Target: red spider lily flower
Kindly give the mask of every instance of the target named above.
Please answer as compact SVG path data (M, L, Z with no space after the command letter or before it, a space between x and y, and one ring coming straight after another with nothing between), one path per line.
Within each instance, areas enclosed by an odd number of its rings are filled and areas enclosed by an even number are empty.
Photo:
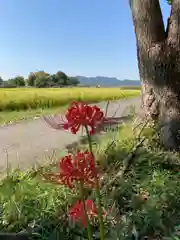
M83 203L82 201L77 201L70 209L68 213L70 219L76 222L80 222L84 227L87 227L86 215L84 210ZM85 201L85 204L88 217L95 217L99 214L98 213L96 206L92 200L89 199Z
M106 133L106 129L112 125L118 125L122 123L128 117L122 116L124 117L107 117L107 107L110 105L108 104L106 108L106 112L104 115L103 111L95 105L96 106L91 106L85 103L81 102L73 102L64 117L58 115L52 116L44 117L45 122L51 127L54 129L59 130L66 130L70 129L72 133L76 134L79 129L81 126L85 126L90 127L91 131L90 132L91 134L98 133L105 131Z
M72 158L72 155L68 155L62 158L60 162L60 178L63 184L67 185L71 190L74 186L74 182L82 182L82 183L92 187L94 186L94 180L97 175L97 170L96 170L94 157L91 153L87 152L77 152Z
M65 129L70 129L73 134L76 134L80 128L81 126L85 126L90 127L90 134L94 134L95 127L101 122L102 122L105 117L103 111L98 107L96 105L92 106L82 102L73 102L69 109L68 110L65 116L66 116L67 122L64 126Z

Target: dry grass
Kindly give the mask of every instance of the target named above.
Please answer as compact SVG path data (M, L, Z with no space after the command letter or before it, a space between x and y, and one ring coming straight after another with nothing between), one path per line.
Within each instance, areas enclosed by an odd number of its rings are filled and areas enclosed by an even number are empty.
M58 107L66 105L75 100L81 101L92 102L97 102L107 100L113 100L136 96L140 94L140 90L126 90L118 88L66 88L46 89L24 88L19 88L17 89L0 89L0 111L14 111L34 109Z

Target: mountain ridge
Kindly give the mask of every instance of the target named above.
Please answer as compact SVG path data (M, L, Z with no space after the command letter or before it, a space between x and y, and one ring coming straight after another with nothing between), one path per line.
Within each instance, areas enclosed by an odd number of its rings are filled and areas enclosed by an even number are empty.
M79 79L81 85L88 85L92 86L96 85L105 86L140 86L140 80L130 80L128 79L120 80L115 77L107 77L101 76L91 77L77 76L75 77Z

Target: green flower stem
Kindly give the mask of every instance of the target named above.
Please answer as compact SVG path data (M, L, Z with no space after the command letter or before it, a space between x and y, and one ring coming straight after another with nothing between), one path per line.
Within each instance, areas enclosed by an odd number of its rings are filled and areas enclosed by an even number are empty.
M101 200L100 189L99 185L99 181L97 176L96 174L95 181L95 187L96 193L98 204L98 215L100 227L100 239L102 240L106 239L104 237L104 234L105 236L104 231L103 214ZM91 136L90 134L87 126L85 126L86 132L88 139L90 153L94 156L94 155L92 147L92 141Z
M80 184L80 191L81 199L83 203L83 206L85 214L87 225L88 238L89 240L93 240L93 237L90 223L86 208L85 200L84 187L82 181Z

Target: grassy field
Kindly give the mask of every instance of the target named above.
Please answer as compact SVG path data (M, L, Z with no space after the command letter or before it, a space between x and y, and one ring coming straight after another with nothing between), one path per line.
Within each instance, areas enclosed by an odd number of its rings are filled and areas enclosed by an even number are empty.
M131 97L139 95L139 90L123 90L116 88L71 88L41 89L28 89L24 88L22 89L0 89L0 111L11 110L24 110L28 109L47 108L63 106L70 103L70 102L78 100L79 101L84 100L82 101L93 102L107 100L113 100L127 97Z
M106 226L110 236L106 239L120 239L124 240L129 239L136 239L131 237L135 229L139 239L165 239L178 240L180 227L180 188L179 184L180 178L179 171L180 163L178 154L164 152L157 147L156 140L153 136L153 131L145 128L140 137L146 136L146 141L140 147L134 156L134 160L129 172L122 178L116 178L116 181L107 186L106 184L114 178L122 167L126 159L128 159L133 148L139 142L130 125L121 128L117 134L117 140L112 145L112 137L106 136L98 145L94 146L94 150L104 173L104 184L101 191L105 207L113 206L113 212L120 221L115 225ZM0 189L0 205L1 209L0 226L0 231L7 232L20 231L27 227L38 228L38 232L33 239L55 240L62 239L62 240L85 239L76 237L84 232L80 228L69 225L63 213L66 212L67 208L75 201L75 194L64 187L44 182L41 176L42 172L58 170L52 166L48 166L35 171L31 171L23 173L19 171L12 172L1 182ZM86 144L82 147L86 148Z
M0 89L0 124L8 123L40 116L49 114L54 113L58 113L63 112L66 107L73 101L76 101L97 102L105 100L113 100L131 97L134 97L140 94L140 90L128 89L128 90L117 88L57 88L53 89L21 88L15 89Z

